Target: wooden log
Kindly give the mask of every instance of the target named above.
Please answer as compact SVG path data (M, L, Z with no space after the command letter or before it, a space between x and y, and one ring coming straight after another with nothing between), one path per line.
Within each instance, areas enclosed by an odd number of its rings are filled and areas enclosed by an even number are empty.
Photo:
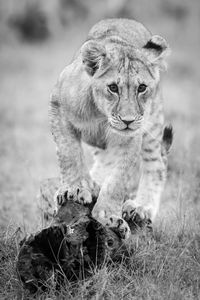
M121 252L124 244L121 239L120 234L116 228L112 229L100 223L91 216L91 211L94 205L96 198L93 203L87 206L81 204L73 201L67 201L64 205L60 207L57 213L53 218L51 225L37 233L32 235L22 242L17 262L17 271L21 280L26 288L28 288L31 292L35 292L39 289L45 290L48 286L48 283L53 277L56 288L65 281L72 281L85 278L91 274L93 269L102 265L108 258L117 259L121 256ZM53 206L53 196L58 184L58 180L48 180L41 186L41 197Z

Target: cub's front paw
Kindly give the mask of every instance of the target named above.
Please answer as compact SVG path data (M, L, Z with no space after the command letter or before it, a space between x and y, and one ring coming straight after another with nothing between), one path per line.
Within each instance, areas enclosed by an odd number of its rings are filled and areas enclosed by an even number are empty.
M64 185L59 188L54 197L57 205L60 206L65 205L66 201L71 200L76 201L82 204L90 204L96 201L98 194L99 189L97 185L94 183L89 183L85 180L80 181L82 182L76 184L69 187L68 187Z
M130 235L130 230L129 226L125 220L117 216L113 215L112 215L107 222L106 225L107 226L110 228L123 239L128 239L128 238Z
M126 221L129 225L132 232L136 229L145 227L149 230L152 231L152 223L150 214L149 210L147 210L143 207L139 205L132 200L127 200L124 204L122 210L122 216Z

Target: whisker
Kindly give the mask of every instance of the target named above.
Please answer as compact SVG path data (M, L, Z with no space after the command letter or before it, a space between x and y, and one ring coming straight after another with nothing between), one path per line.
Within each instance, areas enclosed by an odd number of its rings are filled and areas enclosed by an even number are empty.
M111 131L109 126L108 125L105 129L105 140L106 142L109 138L110 134Z

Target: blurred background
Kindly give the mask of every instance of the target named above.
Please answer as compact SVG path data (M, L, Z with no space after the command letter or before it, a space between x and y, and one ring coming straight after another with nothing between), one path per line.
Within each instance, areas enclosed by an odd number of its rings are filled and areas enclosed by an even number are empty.
M103 18L112 17L123 17L132 18L143 23L154 34L162 35L168 42L172 49L172 54L168 61L169 65L168 72L163 75L163 82L166 122L173 124L175 134L173 147L169 159L169 177L161 205L161 211L162 221L167 215L178 219L190 212L198 218L200 198L200 0L89 0L50 0L46 1L32 0L0 0L0 130L0 228L7 228L14 225L20 225L27 229L37 226L39 221L37 210L37 197L40 181L45 178L57 176L59 172L57 164L55 146L50 132L48 120L48 101L53 86L60 72L71 60L74 54L86 37L88 31L93 24Z

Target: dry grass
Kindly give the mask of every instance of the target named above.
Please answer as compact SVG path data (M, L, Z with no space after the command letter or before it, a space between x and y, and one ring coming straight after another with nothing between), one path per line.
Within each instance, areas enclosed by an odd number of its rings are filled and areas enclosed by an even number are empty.
M97 270L91 278L73 285L67 285L58 294L51 285L47 295L40 296L36 299L164 299L200 299L200 292L199 288L200 280L200 238L199 234L200 220L200 110L200 90L199 86L200 74L199 54L200 50L199 18L200 10L199 1L193 0L192 2L167 0L164 5L161 0L154 0L148 10L140 9L148 6L148 2L144 0L131 2L133 14L137 19L142 21L155 33L163 35L169 42L173 51L169 63L170 67L164 81L165 106L167 121L172 123L175 131L175 138L172 151L169 159L169 177L161 204L160 215L155 225L155 231L153 240L138 237L134 237L129 246L133 253L128 260L116 265L105 265L101 270ZM51 137L48 125L48 100L51 89L60 71L70 61L72 56L83 40L89 27L87 22L82 22L80 26L72 26L58 36L54 37L42 44L28 44L24 42L19 42L7 26L1 26L0 35L1 40L0 65L0 124L1 128L0 161L1 170L0 177L0 226L1 230L0 251L0 299L31 299L27 292L23 290L17 278L15 270L15 263L18 251L17 247L15 229L19 226L23 227L25 231L29 232L41 227L37 210L36 194L39 188L39 183L42 178L57 176L58 172L54 144ZM124 15L131 13L131 9L123 10Z
M0 283L3 288L0 293L0 299L18 299L34 299L35 296L38 299L140 299L188 299L198 299L200 294L200 254L199 249L200 245L199 224L197 224L191 229L191 222L188 227L185 220L183 225L174 231L164 228L156 228L152 239L139 235L134 237L129 243L128 247L130 255L122 260L122 262L110 264L106 263L101 269L94 271L93 277L74 283L68 283L60 290L56 292L55 284L49 283L47 292L31 296L28 292L24 290L17 278L15 266L18 251L16 241L16 235L6 232L1 239L0 246L0 256L1 260L0 273Z

